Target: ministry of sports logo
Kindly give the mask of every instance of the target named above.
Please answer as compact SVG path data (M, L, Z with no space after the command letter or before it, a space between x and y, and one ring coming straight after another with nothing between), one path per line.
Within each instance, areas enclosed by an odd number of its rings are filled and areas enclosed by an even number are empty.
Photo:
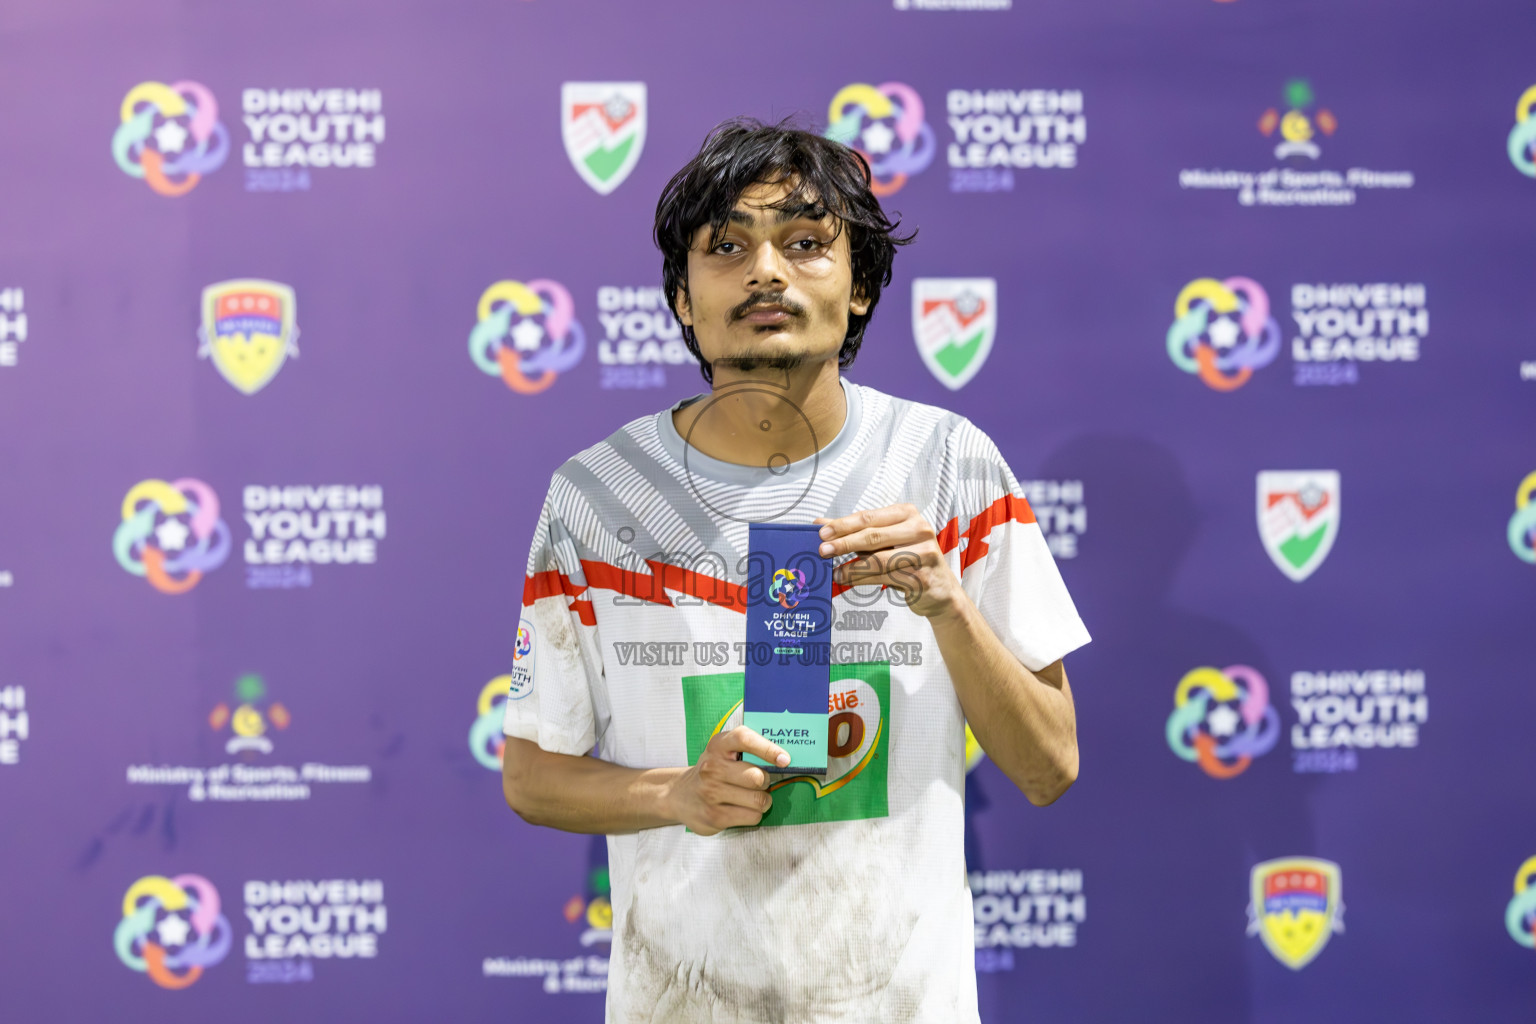
M1270 752L1280 736L1280 718L1270 701L1267 682L1258 671L1246 665L1232 665L1225 668L1199 667L1184 675L1176 688L1175 707L1166 724L1166 738L1171 750L1181 759L1198 764L1211 778L1232 779L1246 770L1254 758Z
M1268 950L1282 964L1294 970L1303 968L1321 953L1333 933L1343 931L1340 866L1332 862L1315 858L1291 857L1263 862L1252 868L1248 934L1259 936Z
M237 279L209 285L202 290L199 358L210 358L216 370L236 389L247 395L255 394L275 377L289 355L297 356L296 298L293 287L276 282L257 279Z
M1265 550L1282 573L1295 582L1301 582L1315 572L1330 552L1338 532L1340 519L1341 476L1336 470L1312 471L1262 471L1257 474L1257 513L1259 534Z
M629 176L639 159L646 136L646 85L639 82L565 82L561 87L561 127L564 146L574 168L584 181L601 195L609 194Z
M205 573L221 566L229 555L231 543L229 527L221 518L218 497L208 485L191 477L169 481L150 479L139 482L125 496L121 509L122 520L114 533L113 552L124 571L146 578L156 589L169 594L185 593L197 585Z
M1180 291L1175 304L1175 318L1166 335L1167 354L1178 369L1196 376L1209 387L1218 391L1232 391L1247 383L1254 371L1270 364L1281 350L1280 328L1270 313L1269 296L1257 282L1240 276L1223 279L1203 278L1190 282Z
M227 702L220 702L209 714L209 726L218 733L228 727L232 734L226 743L226 753L233 754L253 752L271 754L274 745L267 735L269 725L281 732L291 724L291 714L283 703L276 701L267 701L267 688L261 676L254 674L240 676L235 685L235 706L232 710Z
M192 190L204 176L222 166L229 152L229 135L223 123L218 120L218 105L213 95L204 85L187 79L167 84L154 81L143 82L130 89L121 104L119 125L112 139L112 155L123 173L143 180L160 195L181 196Z
M233 939L229 920L222 914L219 893L205 877L185 873L174 877L146 876L133 883L123 898L122 919L114 931L113 947L122 963L131 969L146 974L152 982L165 989L186 989L200 978L205 967L215 966L227 956Z
M558 282L539 278L525 284L514 280L499 280L484 291L477 306L477 323L469 335L469 351L476 366L486 375L501 378L512 390L525 394L539 393L551 386L559 375L578 365L585 350L585 331L574 316L574 305L570 293Z
M950 390L959 390L977 374L991 350L997 326L995 280L988 278L964 278L928 279L919 278L913 280L912 319L914 336L919 353L930 372Z
M1283 96L1288 109L1282 114L1274 108L1266 109L1259 122L1259 129L1267 137L1274 136L1278 130L1279 138L1275 151L1275 158L1284 160L1291 157L1318 158L1322 152L1314 140L1319 131L1329 137L1337 130L1338 121L1327 108L1312 109L1315 103L1315 96L1309 82L1303 79L1294 79L1286 83Z
M914 89L902 83L887 82L878 86L857 83L846 86L835 95L829 107L826 137L854 148L869 162L872 174L871 191L878 196L887 196L899 190L910 176L927 169L937 149L933 131L926 121L923 102Z
M1516 169L1526 176L1536 178L1536 84L1522 94L1516 105L1516 123L1509 134L1507 146L1509 157Z
M1514 555L1527 563L1536 564L1536 499L1536 471L1523 478L1516 492L1516 508L1508 524L1507 538Z
M1525 861L1517 871L1514 882L1514 894L1506 908L1505 924L1510 937L1517 943L1528 949L1536 949L1536 884L1536 855Z

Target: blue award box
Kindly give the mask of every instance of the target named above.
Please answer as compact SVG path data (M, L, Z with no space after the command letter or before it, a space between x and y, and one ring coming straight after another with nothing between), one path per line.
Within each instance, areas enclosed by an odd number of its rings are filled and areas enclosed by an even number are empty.
M827 767L828 716L832 617L831 562L818 554L820 526L754 523L749 526L747 641L744 687L743 722L791 754L790 765L780 768L747 754L745 759L774 773L825 774Z

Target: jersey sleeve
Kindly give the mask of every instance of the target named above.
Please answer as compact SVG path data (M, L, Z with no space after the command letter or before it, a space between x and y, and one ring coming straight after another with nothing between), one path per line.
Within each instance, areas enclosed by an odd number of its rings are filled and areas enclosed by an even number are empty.
M1043 668L1090 641L1022 488L996 446L986 434L964 420L951 439L958 477L955 515L941 537L941 546L959 546L962 586L1005 646L1032 672Z
M545 500L528 559L503 726L504 734L536 742L546 751L582 756L592 750L599 732L593 693L604 672L595 619L574 542L555 510L551 498Z

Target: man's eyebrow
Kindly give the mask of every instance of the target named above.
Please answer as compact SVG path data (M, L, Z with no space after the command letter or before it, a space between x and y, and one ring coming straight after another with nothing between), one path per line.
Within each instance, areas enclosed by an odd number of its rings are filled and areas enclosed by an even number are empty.
M802 218L817 221L826 217L827 211L823 204L815 202L802 202L776 208L775 223L782 223ZM732 209L727 216L728 222L754 228L759 222L754 215L745 211Z

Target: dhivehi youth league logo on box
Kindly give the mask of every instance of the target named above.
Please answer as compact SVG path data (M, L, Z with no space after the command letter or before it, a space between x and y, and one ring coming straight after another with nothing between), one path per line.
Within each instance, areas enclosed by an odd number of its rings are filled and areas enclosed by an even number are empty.
M1341 481L1338 471L1260 471L1257 476L1257 514L1260 537L1266 551L1276 566L1290 579L1299 583L1315 572L1330 552L1339 529Z
M247 395L256 393L273 379L290 355L297 356L296 300L293 287L275 282L256 279L239 279L209 285L202 291L199 357L211 359L215 368L236 389Z
M952 390L959 390L976 375L990 352L996 332L996 281L988 278L973 278L919 279L913 281L912 317L914 336L920 356L936 378Z
M584 181L600 194L609 194L628 177L638 160L644 145L646 125L646 85L638 82L618 83L568 82L562 84L561 107L562 139L573 166Z
M1319 955L1334 932L1342 932L1341 870L1336 863L1315 858L1293 857L1266 861L1252 869L1248 934L1259 936L1268 950L1284 965L1299 971Z

